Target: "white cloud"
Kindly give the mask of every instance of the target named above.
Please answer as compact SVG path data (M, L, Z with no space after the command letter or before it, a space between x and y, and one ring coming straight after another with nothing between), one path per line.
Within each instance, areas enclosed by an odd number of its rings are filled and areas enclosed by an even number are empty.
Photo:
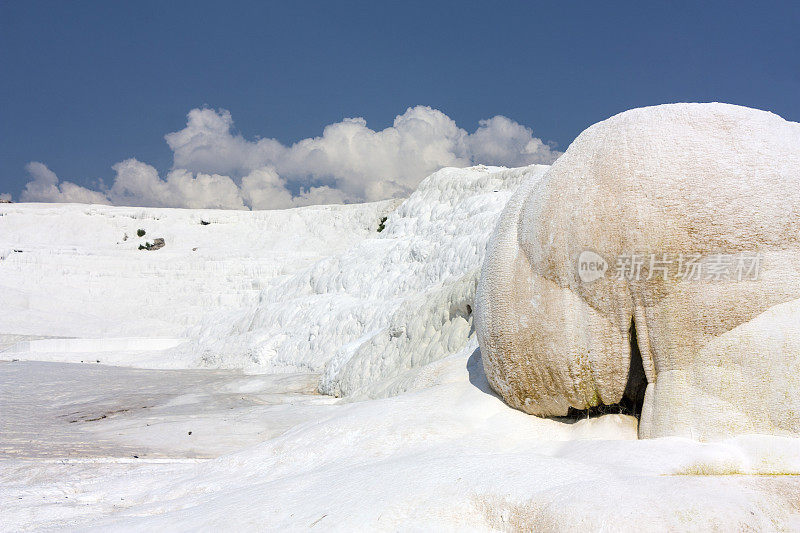
M246 205L253 209L275 209L300 206L326 204L338 204L345 203L348 199L343 191L326 186L311 187L307 189L301 189L298 194L293 196L286 186L286 181L280 177L273 167L262 167L251 172L242 179L241 190L242 196Z
M26 170L31 178L21 195L22 202L45 202L109 204L110 202L103 193L95 191L82 187L70 182L59 182L58 177L45 164L38 162L31 162L26 165Z
M215 173L227 175L242 176L250 171L264 166L277 157L278 153L285 149L281 143L272 139L264 139L252 142L246 140L240 135L233 133L233 120L229 111L222 109L218 111L204 108L191 110L187 116L187 124L184 129L165 135L165 139L173 152L173 167L187 169L194 172Z
M552 162L560 153L534 136L531 129L503 116L482 120L475 132L469 133L440 111L424 106L417 106L396 117L392 126L378 131L369 128L364 118L349 118L325 127L321 136L302 140L288 147L274 139L247 140L235 131L232 116L227 110L194 109L189 112L186 127L164 136L173 153L173 169L162 179L156 169L133 158L115 164L116 177L111 188L103 192L89 190L68 182L59 183L57 176L41 163L29 163L28 170L32 178L23 193L23 199L30 201L80 201L129 205L244 209L271 209L318 203L336 203L377 200L409 194L424 177L445 166L463 167L479 163L512 166Z
M131 205L161 207L245 209L239 188L228 176L203 174L194 174L184 169L177 169L168 173L165 181L160 178L156 169L135 159L129 159L116 164L113 168L117 173L113 185L107 193L110 200L117 205Z
M469 150L473 161L489 165L498 165L515 167L538 163L551 163L560 153L555 151L540 139L533 137L532 130L504 116L496 116L490 119L480 121L480 126L468 139Z
M11 194L7 193L0 193L0 200L9 202L13 199L12 198Z
M443 166L467 166L473 163L464 147L468 134L441 112L427 107L415 107L396 117L393 126L380 131L370 129L363 118L349 119L327 126L320 137L305 139L286 149L274 164L281 175L300 180L307 176L313 179L332 179L337 189L341 190L349 197L371 201L409 193L426 176Z
M330 204L341 204L346 203L347 197L343 191L326 186L321 186L317 187L312 187L308 189L301 190L300 194L293 198L293 206L299 206Z
M292 205L292 195L286 188L286 183L277 173L273 168L263 167L252 171L242 179L241 189L243 198L247 204L253 209L273 209L286 207Z

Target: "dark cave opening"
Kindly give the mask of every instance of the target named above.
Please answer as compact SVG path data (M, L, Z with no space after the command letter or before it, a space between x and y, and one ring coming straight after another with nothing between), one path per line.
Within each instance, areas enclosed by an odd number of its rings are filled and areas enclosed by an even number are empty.
M632 317L629 330L630 348L631 355L625 390L621 399L618 403L608 405L602 404L585 409L577 409L570 407L566 418L577 419L595 417L607 414L620 414L631 415L639 419L642 411L647 382L637 336L635 321Z

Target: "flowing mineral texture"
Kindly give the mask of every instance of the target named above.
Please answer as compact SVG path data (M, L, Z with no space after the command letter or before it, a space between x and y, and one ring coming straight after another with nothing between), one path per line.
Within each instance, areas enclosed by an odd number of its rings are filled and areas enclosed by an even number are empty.
M664 105L627 111L587 128L543 177L525 182L506 206L489 246L476 297L476 325L485 370L492 387L513 407L538 416L564 416L570 411L642 398L639 438L679 436L708 440L748 433L798 435L800 428L800 125L768 112L719 103Z

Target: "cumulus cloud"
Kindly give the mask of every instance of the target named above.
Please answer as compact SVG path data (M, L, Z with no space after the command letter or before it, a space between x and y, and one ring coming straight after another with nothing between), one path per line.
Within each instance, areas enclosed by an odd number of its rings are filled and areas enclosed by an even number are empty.
M229 111L222 109L218 111L207 108L191 110L187 116L187 125L182 130L165 135L165 140L173 152L173 167L187 169L195 172L214 173L226 175L242 175L268 164L284 147L280 142L273 139L264 139L252 142L233 132L234 123Z
M241 209L272 209L320 203L337 203L378 200L409 194L424 177L445 166L462 167L480 163L495 165L520 166L535 163L550 163L560 154L534 135L531 129L503 116L482 120L474 133L468 133L441 111L425 106L417 106L396 117L391 126L379 131L369 128L364 118L351 118L326 126L320 136L285 145L274 139L248 140L235 131L233 118L227 110L193 109L188 113L186 127L164 137L173 153L173 168L162 178L153 166L131 158L114 165L116 176L110 190L93 191L68 182L60 182L55 174L40 163L28 164L31 179L22 195L28 201L77 201L123 205Z
M478 130L468 137L469 151L473 161L489 165L512 166L522 166L537 163L551 163L560 153L555 151L540 139L534 137L531 129L503 116L496 116L490 119L480 121Z
M26 170L30 178L21 195L22 202L52 202L110 204L108 198L101 192L94 191L77 185L68 181L60 182L57 176L44 164L40 162L31 162L26 165Z
M185 169L175 169L168 173L165 179L160 178L156 169L135 159L129 159L113 165L116 175L113 186L107 193L109 199L116 205L134 205L154 207L217 208L228 209L245 209L239 188L230 177L216 174L192 173Z
M392 126L380 131L370 129L363 118L348 119L326 127L321 137L305 139L285 149L277 160L271 162L282 175L299 180L305 176L315 179L332 179L336 187L350 197L374 200L410 193L426 175L446 166L467 166L474 163L467 149L468 134L440 111L421 106L410 109L395 119Z
M292 194L286 189L286 183L273 168L265 167L253 170L242 179L241 189L243 198L252 209L272 209L285 207L292 204Z

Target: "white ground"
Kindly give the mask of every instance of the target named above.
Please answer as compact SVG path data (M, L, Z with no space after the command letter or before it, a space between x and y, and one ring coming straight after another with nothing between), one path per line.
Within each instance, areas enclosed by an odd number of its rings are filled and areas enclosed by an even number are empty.
M636 419L616 414L577 422L539 419L508 408L487 387L472 329L471 300L485 244L503 205L522 178L543 172L541 167L509 171L481 167L435 173L408 201L253 213L63 205L10 204L0 206L0 434L0 530L59 529L203 530L220 529L473 529L737 530L750 528L800 530L800 439L750 435L726 442L700 443L684 439L636 440ZM138 244L163 236L168 244L158 251L138 251ZM379 220L388 214L385 231L376 232Z

